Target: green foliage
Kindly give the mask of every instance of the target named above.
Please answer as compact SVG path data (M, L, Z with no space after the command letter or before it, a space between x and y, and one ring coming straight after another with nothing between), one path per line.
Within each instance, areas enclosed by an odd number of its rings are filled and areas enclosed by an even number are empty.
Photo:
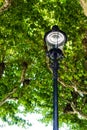
M68 37L68 41L64 49L64 53L65 57L60 63L59 78L63 83L59 82L59 112L60 126L64 122L70 126L72 130L82 130L87 128L86 120L80 119L76 114L64 113L64 109L68 103L72 101L76 103L77 110L80 110L83 114L87 115L87 94L79 94L79 91L77 97L72 97L72 93L74 90L72 86L76 86L82 93L83 91L87 92L87 87L86 89L87 81L87 71L84 65L86 58L85 58L87 54L84 50L83 46L82 41L85 35L85 31L87 30L87 19L84 15L78 0L49 0L51 1L45 0L16 0L12 2L11 7L6 11L0 14L0 117L11 125L15 124L24 126L25 122L22 118L15 114L20 113L19 106L24 106L23 114L35 112L40 113L43 115L42 123L44 121L47 125L52 119L52 75L47 67L46 60L46 56L44 48L44 40L43 42L45 32L49 31L54 24L58 25L61 30L65 31ZM24 85L22 81L21 82L21 77L26 79L30 79L29 84ZM24 67L26 70L23 77L22 76ZM29 66L23 66L23 63L25 63ZM27 121L26 124L30 125ZM63 84L65 83L65 88Z

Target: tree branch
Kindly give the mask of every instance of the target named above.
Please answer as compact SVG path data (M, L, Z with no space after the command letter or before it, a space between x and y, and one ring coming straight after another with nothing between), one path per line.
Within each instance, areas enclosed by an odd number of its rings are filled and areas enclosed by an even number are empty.
M25 79L26 71L28 66L27 62L23 62L22 65L22 71L20 79L20 84L24 83L22 84L24 85L28 85L30 81L30 79ZM9 99L16 99L11 97L13 93L14 94L17 90L17 87L16 87L4 97L5 98L0 101L0 106L1 106L5 103L7 103L5 102Z
M68 85L64 83L61 79L58 79L59 83L64 87L73 88L75 92L76 92L80 95L87 95L87 92L86 91L82 91L77 88L77 86L72 83L72 85Z
M70 85L65 84L60 78L58 78L58 82L64 87L73 88L75 92L77 92L79 95L84 96L82 95L87 95L87 92L86 91L82 91L77 88L76 84L73 84L72 81ZM46 61L47 67L51 73L53 73L52 70L49 65L49 59L50 58L46 57Z
M82 119L87 120L87 115L82 113L82 112L77 109L74 103L75 102L69 102L64 109L64 113L69 114L71 114L76 115L74 114L78 115L78 118Z
M0 106L2 106L7 100L8 99L13 95L11 94L14 94L16 92L17 88L15 88L10 92L8 93L2 101L0 101Z
M25 78L26 72L28 66L27 62L24 61L22 64L22 72L20 81L22 84Z
M11 5L12 0L4 0L4 2L0 9L0 13L4 12L4 11L8 10L8 9Z
M77 109L74 103L72 101L71 106L73 110L72 114L77 114L79 118L80 117L82 119L83 119L87 120L87 115L83 114L81 111L77 110Z

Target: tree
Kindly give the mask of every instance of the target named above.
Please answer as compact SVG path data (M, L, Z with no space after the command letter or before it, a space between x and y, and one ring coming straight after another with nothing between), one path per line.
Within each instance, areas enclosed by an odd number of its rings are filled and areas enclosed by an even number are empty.
M30 112L35 112L42 113L43 117L42 122L48 123L52 118L52 74L49 67L49 62L46 58L43 39L45 32L50 30L50 29L54 24L58 24L61 29L66 32L68 37L68 41L64 49L64 54L65 58L61 61L58 80L59 82L59 112L60 126L64 122L69 125L73 125L71 129L76 129L82 130L87 127L86 123L87 117L87 87L86 89L87 81L87 44L86 46L87 40L87 18L84 14L83 6L82 1L74 0L73 1L69 0L49 0L51 1L43 0L45 1L39 0L9 0L2 0L0 4L1 8L0 9L0 115L1 119L2 119L10 124L25 125L25 120L18 116L18 112L24 114ZM23 111L19 110L20 106L24 107ZM4 6L7 4L8 6Z

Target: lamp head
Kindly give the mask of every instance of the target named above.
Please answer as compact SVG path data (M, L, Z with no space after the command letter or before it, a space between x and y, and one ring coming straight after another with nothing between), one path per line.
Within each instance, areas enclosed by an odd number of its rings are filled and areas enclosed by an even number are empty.
M66 34L62 31L61 31L57 25L54 25L52 28L52 30L46 33L44 37L44 38L48 51L51 49L56 48L57 50L57 48L61 50L63 49L63 47L67 40L67 38Z

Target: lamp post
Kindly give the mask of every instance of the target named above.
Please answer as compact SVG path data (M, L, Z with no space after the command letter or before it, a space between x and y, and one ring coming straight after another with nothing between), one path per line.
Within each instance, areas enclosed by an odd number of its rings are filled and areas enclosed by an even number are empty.
M53 130L59 130L59 122L58 107L58 75L59 63L58 61L63 57L63 53L62 50L64 45L67 41L67 37L65 33L58 28L59 27L55 25L51 28L53 29L51 30L45 34L44 38L45 44L46 42L47 52L47 56L49 57L51 69L53 70Z

